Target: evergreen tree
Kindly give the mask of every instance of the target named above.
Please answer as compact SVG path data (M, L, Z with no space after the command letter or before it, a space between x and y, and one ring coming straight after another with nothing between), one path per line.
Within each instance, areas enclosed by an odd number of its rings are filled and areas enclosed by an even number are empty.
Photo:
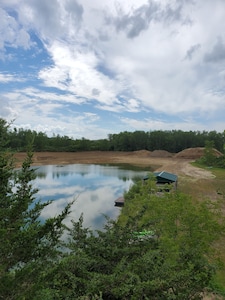
M62 243L60 239L64 230L63 221L69 212L70 205L67 206L61 214L55 217L42 221L40 217L43 208L50 204L50 202L45 203L38 201L35 197L37 190L33 188L32 182L35 177L35 170L31 168L32 160L32 153L28 151L27 157L23 164L21 169L17 170L14 169L14 163L12 155L2 148L0 151L0 299L33 299L36 290L42 289L42 278L47 268L51 266L61 255L60 247ZM0 124L1 141L5 140L8 125L4 122Z

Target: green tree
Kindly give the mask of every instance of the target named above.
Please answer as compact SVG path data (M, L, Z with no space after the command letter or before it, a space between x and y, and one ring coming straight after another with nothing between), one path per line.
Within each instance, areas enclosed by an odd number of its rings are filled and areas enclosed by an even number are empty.
M8 134L9 124L7 124L7 123L4 119L0 118L0 152L1 150L6 148L9 142L9 138Z
M46 270L50 266L61 257L61 253L60 249L61 243L61 237L64 230L63 221L69 213L70 205L66 206L62 213L56 217L50 218L44 221L40 218L42 210L51 202L44 203L34 198L37 190L33 188L32 183L35 177L35 170L31 168L32 158L32 154L29 150L27 156L20 170L15 170L12 155L3 149L1 149L0 154L0 299L33 299L36 290L42 289L42 278ZM7 128L7 124L2 122L1 135L2 138L2 132L6 135Z
M204 153L205 163L209 165L213 164L215 160L215 156L213 151L214 149L214 141L207 141L205 142L205 146Z

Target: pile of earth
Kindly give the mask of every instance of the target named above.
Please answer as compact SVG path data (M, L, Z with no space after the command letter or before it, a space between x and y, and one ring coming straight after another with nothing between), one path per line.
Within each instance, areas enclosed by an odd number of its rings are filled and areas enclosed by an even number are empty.
M194 148L189 148L185 149L182 151L178 153L173 157L177 158L193 159L197 159L203 156L204 156L204 152L205 148L203 147L198 147ZM223 154L221 152L214 148L213 150L213 154L217 157L223 156Z
M173 157L174 154L171 153L165 150L156 150L152 151L144 150L137 150L139 151L135 151L131 153L134 154L140 157L160 157L162 158Z
M150 157L154 158L174 158L193 159L197 159L203 156L204 156L205 147L196 147L194 148L188 148L181 151L175 154L173 153L171 153L165 150L153 150L155 151L141 150L135 151L130 153L131 155L135 154L133 155L144 158ZM214 148L213 150L213 154L217 157L223 156L223 154L221 152Z
M161 158L173 157L174 155L174 154L169 152L165 150L155 150L151 152L150 156L153 157L163 157Z
M138 150L136 151L130 152L131 155L133 155L133 154L138 156L141 157L149 157L151 155L151 151L145 150Z

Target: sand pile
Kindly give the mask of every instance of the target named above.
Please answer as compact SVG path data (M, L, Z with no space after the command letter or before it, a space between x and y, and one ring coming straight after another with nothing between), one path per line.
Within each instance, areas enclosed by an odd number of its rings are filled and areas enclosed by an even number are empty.
M140 157L147 157L151 156L151 151L145 150L139 150L131 152L131 154L134 154Z
M140 150L136 151L133 151L132 154L134 154L139 157L163 157L161 158L173 157L173 154L165 150L155 150L151 152L152 151L144 150Z
M151 152L150 156L153 157L160 157L164 158L168 157L172 157L175 155L165 150L155 150Z
M173 157L177 158L196 159L197 159L203 156L204 156L204 147L197 147L195 148L189 148L182 151L178 153ZM219 157L223 155L223 154L216 149L213 149L213 152L216 157Z

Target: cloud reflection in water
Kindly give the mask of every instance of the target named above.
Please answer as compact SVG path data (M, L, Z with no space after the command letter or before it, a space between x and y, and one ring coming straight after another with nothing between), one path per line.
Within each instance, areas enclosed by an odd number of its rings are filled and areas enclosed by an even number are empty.
M66 223L69 226L71 218L72 220L77 221L82 213L84 217L84 226L94 230L97 229L102 229L105 223L105 219L104 215L106 215L112 219L116 219L120 211L120 209L114 206L115 199L122 195L132 184L134 178L146 176L146 171L139 171L125 170L115 166L88 165L82 164L76 164L72 165L58 166L54 165L42 166L37 169L37 177L35 181L35 185L39 190L37 197L43 201L54 200L51 204L44 209L41 216L44 218L52 217L58 214L62 211L66 204L75 199L76 200L72 207L72 211Z

